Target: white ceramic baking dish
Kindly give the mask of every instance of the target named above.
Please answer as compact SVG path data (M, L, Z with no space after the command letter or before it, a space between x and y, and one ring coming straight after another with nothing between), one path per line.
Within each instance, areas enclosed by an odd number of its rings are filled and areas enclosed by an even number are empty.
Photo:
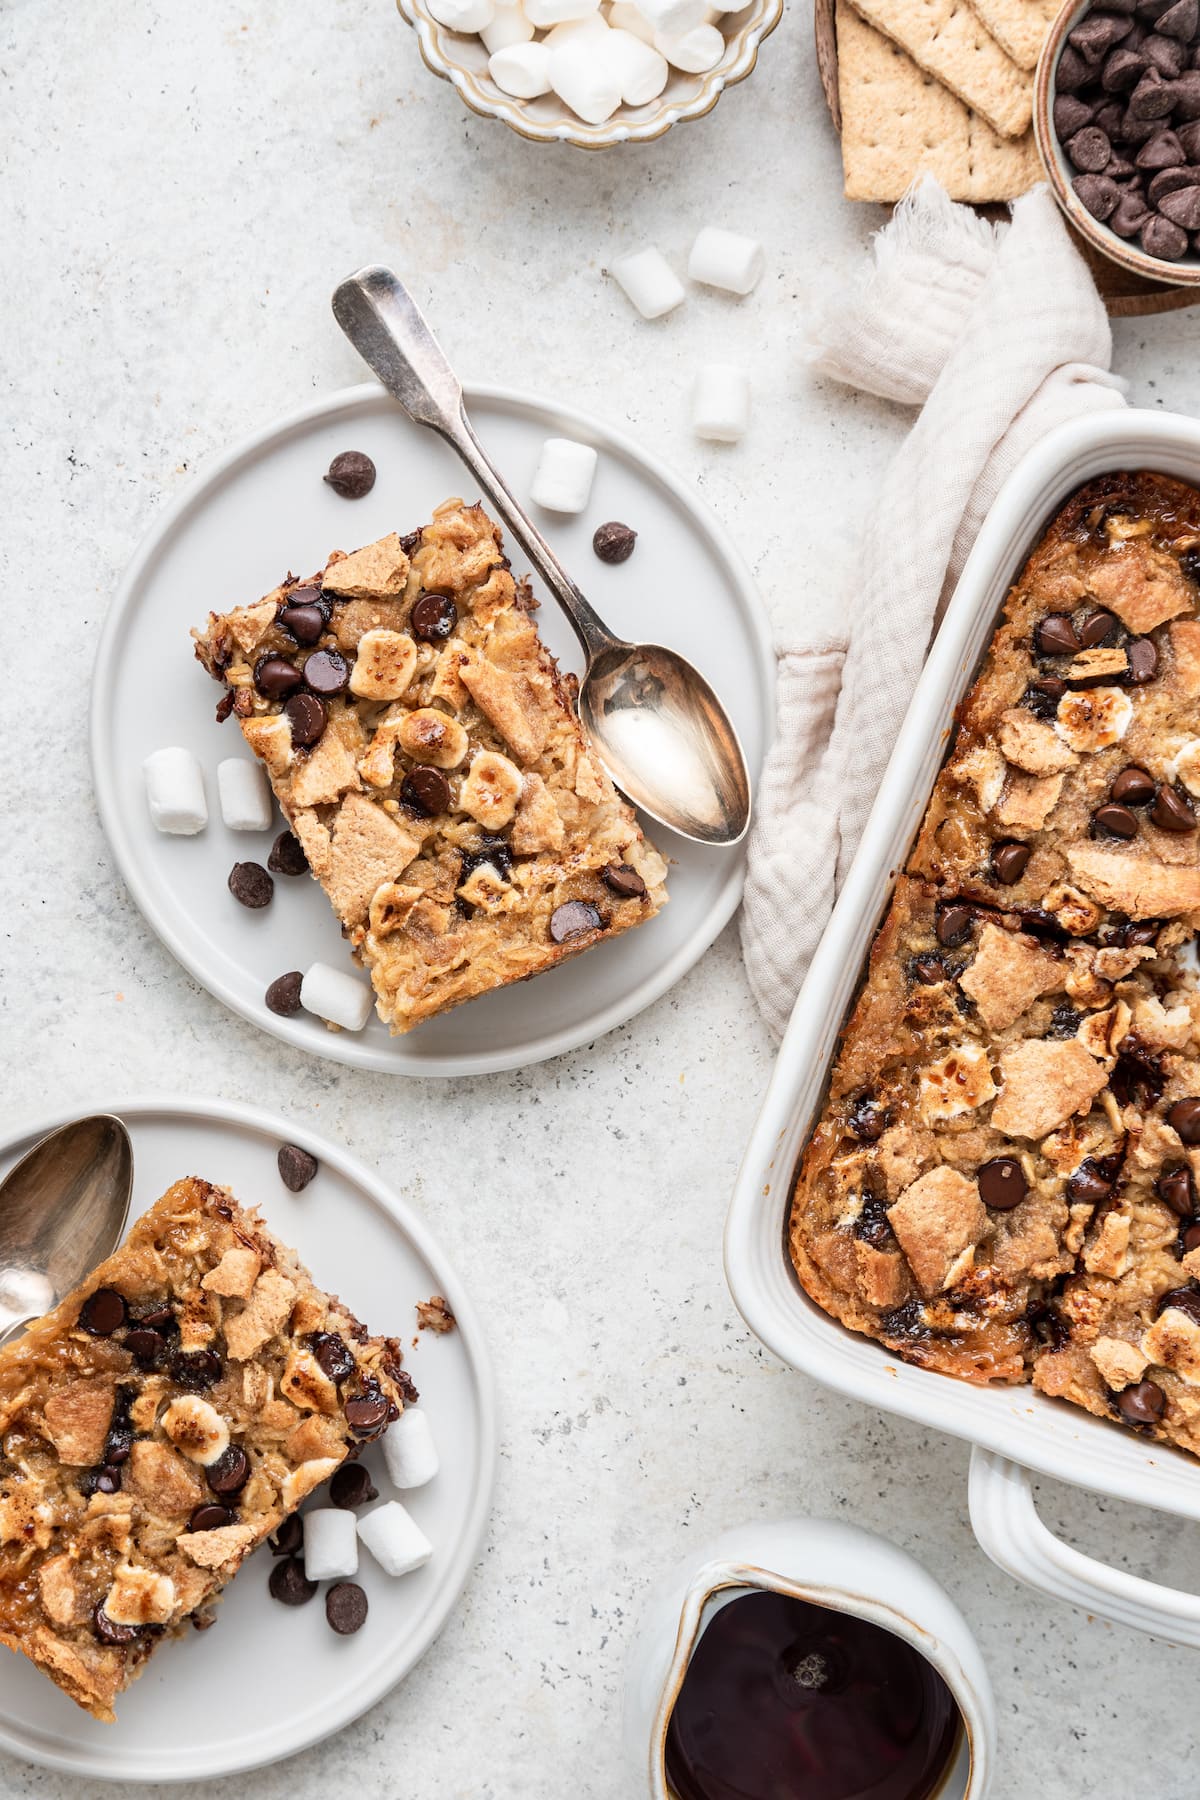
M948 743L955 708L967 690L991 636L1005 593L1056 508L1077 486L1107 471L1144 468L1200 483L1200 421L1134 410L1090 416L1055 430L1019 465L1001 490L964 568L905 719L855 859L793 1012L734 1193L726 1229L725 1266L733 1298L751 1329L780 1358L841 1393L972 1441L969 1503L973 1528L986 1554L1021 1580L1113 1620L1200 1648L1200 1597L1156 1585L1082 1555L1050 1534L1035 1513L1030 1472L1192 1519L1200 1519L1200 1463L1023 1386L987 1390L901 1362L874 1342L849 1332L810 1301L795 1278L786 1245L786 1222L794 1172L823 1095L839 1031L860 981L870 945L918 827Z

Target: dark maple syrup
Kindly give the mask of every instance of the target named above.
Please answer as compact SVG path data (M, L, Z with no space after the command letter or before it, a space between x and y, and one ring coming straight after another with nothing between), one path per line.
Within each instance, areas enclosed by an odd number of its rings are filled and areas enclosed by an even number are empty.
M737 1597L714 1614L697 1644L670 1717L666 1742L666 1776L673 1800L932 1800L956 1752L962 1722L950 1690L932 1665L903 1639L874 1624L785 1595L764 1591Z

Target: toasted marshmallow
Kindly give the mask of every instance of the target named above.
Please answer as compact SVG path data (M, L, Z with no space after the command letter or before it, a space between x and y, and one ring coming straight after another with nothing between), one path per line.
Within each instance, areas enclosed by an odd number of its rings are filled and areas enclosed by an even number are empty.
M1133 703L1124 691L1115 687L1100 687L1089 690L1070 691L1059 701L1054 729L1062 740L1073 750L1080 753L1094 752L1109 747L1125 736L1133 716Z
M151 821L157 830L171 835L194 835L203 830L208 820L203 774L199 761L189 749L177 746L160 748L144 760L143 767Z
M358 1546L355 1515L352 1511L331 1507L314 1509L303 1516L303 1550L305 1574L310 1581L334 1580L354 1576L358 1568Z
M301 986L301 1005L309 1012L331 1024L352 1032L362 1031L370 1017L373 1001L372 990L361 981L343 971L321 962L315 962L304 975Z
M398 1488L405 1490L424 1486L437 1475L440 1466L438 1454L427 1415L420 1408L407 1407L388 1429L382 1440L384 1458L390 1480Z
M616 260L610 266L610 273L642 316L647 319L659 318L683 303L686 297L685 290L663 255L656 247L650 246L643 250Z
M698 234L693 244L688 263L688 276L694 281L740 295L749 294L761 277L764 266L764 253L761 243L747 236L715 227L705 227Z
M550 51L544 43L524 42L505 47L490 56L488 66L491 77L505 93L517 98L533 99L551 91L550 68Z
M220 761L217 771L219 800L223 822L229 829L237 831L263 831L270 828L273 815L273 803L269 781L265 767L261 762L236 757Z
M356 1521L359 1538L386 1573L392 1576L400 1576L416 1570L429 1561L434 1547L400 1502L393 1501L376 1508Z
M570 514L582 513L588 504L597 461L597 453L592 447L562 438L551 438L544 441L530 492L534 503L548 510Z
M175 1446L189 1459L207 1467L213 1464L229 1446L230 1438L227 1423L211 1403L196 1395L182 1394L173 1400L162 1415L162 1428Z
M748 377L743 369L727 364L710 364L701 368L695 380L692 403L693 426L697 434L706 439L725 442L736 442L745 434L749 421L750 398Z

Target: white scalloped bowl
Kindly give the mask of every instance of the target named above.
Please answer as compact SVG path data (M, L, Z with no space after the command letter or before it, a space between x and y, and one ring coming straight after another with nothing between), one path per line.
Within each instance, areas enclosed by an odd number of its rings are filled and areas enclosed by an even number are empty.
M590 125L577 117L552 93L527 102L505 94L489 76L487 52L479 36L455 32L437 23L424 0L397 0L398 11L416 31L422 59L434 74L450 82L468 107L482 117L498 119L532 142L565 142L587 149L602 149L628 142L647 142L662 136L674 123L701 117L713 109L725 89L748 77L756 65L760 45L782 18L783 0L753 0L739 12L722 15L717 22L727 45L716 67L698 76L672 70L662 95L641 108L623 106L602 125Z

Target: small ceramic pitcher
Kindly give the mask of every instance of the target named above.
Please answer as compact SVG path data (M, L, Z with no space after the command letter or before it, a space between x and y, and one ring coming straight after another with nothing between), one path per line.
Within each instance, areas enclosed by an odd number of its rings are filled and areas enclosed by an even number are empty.
M751 1522L721 1534L698 1560L682 1566L653 1593L627 1667L624 1720L625 1754L635 1782L631 1792L657 1800L675 1800L664 1773L668 1722L699 1638L718 1609L744 1593L768 1589L876 1624L911 1644L942 1675L956 1703L964 1726L956 1750L932 1800L983 1800L990 1786L995 1752L995 1707L985 1666L961 1613L934 1579L907 1553L868 1532L835 1520L798 1519Z

